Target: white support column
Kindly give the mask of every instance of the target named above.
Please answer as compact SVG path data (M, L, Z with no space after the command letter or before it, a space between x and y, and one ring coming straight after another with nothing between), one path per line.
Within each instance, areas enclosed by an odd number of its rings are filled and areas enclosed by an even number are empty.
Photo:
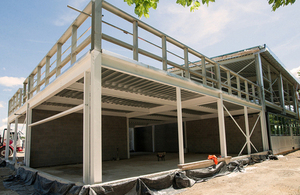
M77 47L77 31L78 27L75 25L73 25L72 28L72 32L71 47L71 65L76 62L76 57L77 53L76 55L75 51Z
M219 131L220 145L221 155L222 157L226 157L227 155L226 136L225 129L225 121L224 116L223 101L222 94L220 94L220 98L217 101L218 113Z
M154 153L155 151L155 125L152 125L152 149Z
M15 121L15 128L13 142L14 140L13 144L14 142L13 148L14 146L13 158L13 162L16 162L16 158L17 148L17 143L18 129L18 118L16 118Z
M251 154L251 148L250 137L249 126L248 113L247 106L244 106L244 114L245 124L246 136L247 148L248 154Z
M202 75L203 85L207 85L206 72L206 66L205 57L201 57L201 61L202 71Z
M127 125L127 158L130 159L130 133L129 122L129 118L126 119Z
M56 68L56 79L61 73L61 66L60 68L61 62L62 47L62 44L61 43L57 43L57 53Z
M283 74L279 73L279 78L278 82L279 80L278 84L279 94L281 106L283 110L282 109L282 114L285 114L286 111L284 110L286 110L285 105L285 99L283 87L283 80L282 75Z
M256 72L257 82L260 88L259 89L260 102L263 108L265 109L265 94L264 90L263 75L261 59L260 54L256 54L255 56L255 60Z
M89 179L90 171L90 91L91 79L90 72L85 72L84 75L84 113L83 132L83 182L86 184L90 183L90 177Z
M9 150L10 136L10 124L8 121L7 128L5 136L6 141L4 142L6 142L5 153L5 160L8 160L9 154Z
M46 56L46 61L45 76L45 86L49 84L49 80L50 66L50 59L51 57L50 56Z
M31 124L32 120L32 109L31 109L29 104L27 104L26 119L27 119L26 124L26 129L25 152L25 157L24 162L25 160L25 164L28 168L30 165L30 160L31 144L31 127L29 125Z
M90 160L90 174L88 175L89 179L89 184L102 183L102 108L101 104L102 100L101 87L101 74L102 60L101 49L102 27L102 0L92 0L92 17L91 54L91 90L90 95L91 99L90 104Z
M176 91L177 109L177 116L178 130L178 134L179 152L179 164L184 164L184 153L183 136L183 130L182 117L182 113L181 96L181 89L178 87L176 87Z
M137 61L138 61L138 21L134 21L133 24L133 59Z
M265 114L265 110L263 108L260 114L261 114L260 120L261 124L262 139L263 145L263 150L265 151L269 150L268 136L267 131L267 127Z

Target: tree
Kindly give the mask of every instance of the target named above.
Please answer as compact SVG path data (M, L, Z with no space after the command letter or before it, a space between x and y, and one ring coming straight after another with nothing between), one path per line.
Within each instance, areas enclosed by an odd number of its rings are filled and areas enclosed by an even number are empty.
M159 0L123 0L130 6L134 4L135 4L135 14L139 16L141 18L144 14L144 17L148 18L149 16L149 9L151 8L156 9L159 2ZM190 7L190 11L192 12L198 9L201 5L201 3L197 0L176 0L176 3L183 6L184 7ZM272 4L272 10L274 11L278 8L282 6L288 6L286 5L295 3L296 0L268 0L268 2L271 6ZM200 0L201 1L204 6L205 3L208 7L209 3L210 2L215 2L215 0Z

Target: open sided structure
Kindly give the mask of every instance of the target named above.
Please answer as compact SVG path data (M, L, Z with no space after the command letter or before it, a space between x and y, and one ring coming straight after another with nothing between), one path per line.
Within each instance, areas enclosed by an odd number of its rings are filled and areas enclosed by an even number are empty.
M178 164L185 164L185 153L214 153L225 157L229 154L241 155L256 152L267 151L270 147L278 152L299 148L298 131L298 101L296 94L299 84L286 70L266 46L260 46L234 53L213 58L209 58L108 3L100 0L90 2L77 18L26 79L23 88L19 89L9 102L8 129L13 122L17 128L19 121L26 121L26 138L25 161L26 166L37 167L79 163L83 163L83 182L89 184L102 182L102 161L106 160L130 158L130 150L145 152L178 152ZM288 119L294 123L287 123Z

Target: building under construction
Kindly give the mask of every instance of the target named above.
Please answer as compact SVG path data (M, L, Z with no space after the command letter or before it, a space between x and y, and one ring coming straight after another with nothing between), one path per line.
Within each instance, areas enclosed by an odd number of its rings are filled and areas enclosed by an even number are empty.
M157 164L158 170L174 155L177 162L173 165L168 165L168 169L176 169L177 165L202 160L203 154L215 154L222 157L247 155L271 150L276 154L300 148L300 139L298 97L299 80L293 77L266 45L258 46L231 53L210 58L104 1L97 0L89 3L31 73L24 82L24 87L19 89L9 101L8 128L14 123L16 131L19 123L26 124L25 165L34 168L51 167L63 165L81 165L78 172L83 183L92 184L107 181L105 171L109 171L113 168L103 163L118 161L120 166L129 166L143 170L134 163L135 159L145 159L141 166L149 162L149 155L156 161L157 152L165 154L166 161ZM137 174L149 174L142 171Z

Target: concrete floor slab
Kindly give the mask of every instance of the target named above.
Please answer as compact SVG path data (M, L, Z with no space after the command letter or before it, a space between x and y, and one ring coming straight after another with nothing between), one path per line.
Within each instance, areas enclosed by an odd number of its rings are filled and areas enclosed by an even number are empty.
M178 161L178 153L167 153L164 161L158 161L157 158L156 153L132 153L130 159L126 159L117 161L104 161L102 169L103 169L103 182L106 182L144 175L151 174L164 171L168 171L173 169L177 169ZM37 168L37 170L77 183L79 185L83 185L82 174L82 164L77 164L73 165L69 165L48 167ZM208 156L207 154L185 154L185 163L192 162L203 160L206 160Z

